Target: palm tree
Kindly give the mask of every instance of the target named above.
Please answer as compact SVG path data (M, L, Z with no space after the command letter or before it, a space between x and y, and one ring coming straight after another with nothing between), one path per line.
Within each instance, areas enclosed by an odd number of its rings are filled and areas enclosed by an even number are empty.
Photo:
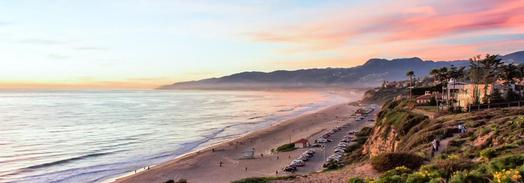
M406 73L407 78L408 76L410 81L409 92L409 97L411 100L412 96L412 89L413 83L414 71L411 70Z

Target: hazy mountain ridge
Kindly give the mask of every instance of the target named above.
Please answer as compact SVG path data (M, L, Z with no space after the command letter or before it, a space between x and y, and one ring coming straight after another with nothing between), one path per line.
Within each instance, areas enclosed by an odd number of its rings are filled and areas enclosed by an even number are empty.
M466 66L470 63L466 60L450 61L425 61L417 57L412 58L402 58L389 60L385 59L374 58L370 59L362 65L349 68L342 68L304 69L291 71L281 70L270 72L243 72L218 78L213 78L196 81L180 82L159 87L159 89L249 89L272 88L311 88L337 86L360 87L368 87L377 86L385 80L399 80L407 78L405 75L408 70L413 70L416 76L426 76L432 68L444 67L453 65L458 66ZM524 63L524 51L521 51L502 56L501 57L508 62Z

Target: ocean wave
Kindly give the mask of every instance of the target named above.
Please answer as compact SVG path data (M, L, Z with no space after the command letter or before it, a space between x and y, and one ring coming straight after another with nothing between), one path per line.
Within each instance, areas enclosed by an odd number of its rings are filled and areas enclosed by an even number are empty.
M250 120L254 119L258 119L263 117L265 116L256 116L248 118Z
M47 163L40 164L36 165L29 166L21 169L23 171L33 170L36 169L45 168L58 165L69 163L75 161L91 158L96 157L103 156L115 153L117 152L102 152L100 153L94 153L80 156L64 159Z

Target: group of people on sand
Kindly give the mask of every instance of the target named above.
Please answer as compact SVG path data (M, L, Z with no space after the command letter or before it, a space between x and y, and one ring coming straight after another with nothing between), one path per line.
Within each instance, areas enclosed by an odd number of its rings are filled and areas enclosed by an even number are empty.
M150 170L150 166L146 166L148 167L144 167L143 170ZM137 172L137 170L134 170L135 175Z

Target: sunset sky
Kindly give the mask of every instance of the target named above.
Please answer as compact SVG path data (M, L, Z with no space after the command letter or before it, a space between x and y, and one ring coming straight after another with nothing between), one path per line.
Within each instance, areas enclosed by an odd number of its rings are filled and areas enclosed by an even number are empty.
M0 88L150 88L174 82L226 75L242 71L269 71L281 69L295 69L319 67L349 67L358 65L373 57L386 58L411 57L417 56L427 60L447 60L466 59L477 54L505 54L524 49L524 0L395 0L358 1L262 0L254 1L144 0L0 0Z

